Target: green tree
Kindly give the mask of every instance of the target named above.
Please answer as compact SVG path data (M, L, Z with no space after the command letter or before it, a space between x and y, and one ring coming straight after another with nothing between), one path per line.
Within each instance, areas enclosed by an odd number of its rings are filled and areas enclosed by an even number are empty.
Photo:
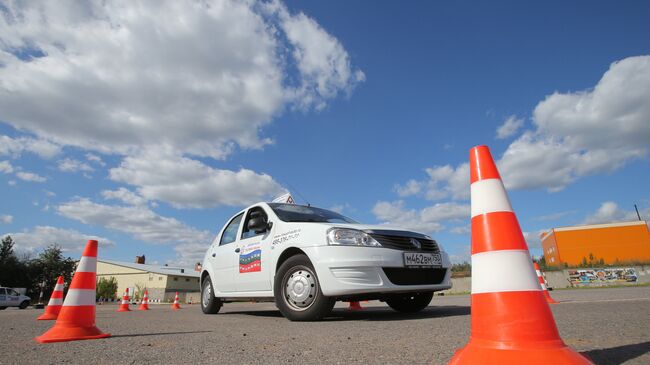
M108 279L102 276L97 283L97 290L96 297L99 298L111 299L115 299L115 295L117 290L118 285L117 281L113 276Z
M29 265L30 267L29 273L32 291L36 295L40 289L41 283L44 283L44 298L48 298L52 291L59 275L63 276L66 283L70 283L76 267L76 263L72 258L63 258L61 247L56 244L52 244L45 249L36 259L30 261Z
M27 287L29 282L27 279L27 269L25 263L19 260L16 256L13 250L14 242L10 235L3 237L0 247L0 284L4 286L13 287Z

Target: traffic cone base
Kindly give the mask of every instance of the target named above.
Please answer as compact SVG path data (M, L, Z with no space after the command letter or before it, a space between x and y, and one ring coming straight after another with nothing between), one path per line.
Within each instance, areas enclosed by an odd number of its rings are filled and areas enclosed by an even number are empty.
M559 345L554 340L552 344L535 343L535 347L519 348L515 349L497 348L502 343L487 344L483 346L477 341L471 341L469 344L455 354L449 365L464 364L519 364L524 363L527 365L544 365L551 364L555 365L594 364L580 354L563 344Z

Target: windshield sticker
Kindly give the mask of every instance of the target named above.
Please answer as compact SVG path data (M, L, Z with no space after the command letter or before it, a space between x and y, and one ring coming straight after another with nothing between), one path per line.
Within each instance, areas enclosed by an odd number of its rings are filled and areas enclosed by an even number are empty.
M257 272L261 271L261 253L262 255L261 247L259 243L251 245L249 245L243 248L240 254L239 259L239 273L244 273Z
M295 229L290 231L279 234L273 237L272 245L275 245L284 243L297 238L300 236L301 229Z

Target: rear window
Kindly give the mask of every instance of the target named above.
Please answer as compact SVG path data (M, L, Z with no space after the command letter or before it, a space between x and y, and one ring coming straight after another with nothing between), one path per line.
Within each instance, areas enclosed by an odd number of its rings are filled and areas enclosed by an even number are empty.
M299 205L276 203L268 203L280 220L287 222L310 222L333 223L359 223L338 213L324 209Z

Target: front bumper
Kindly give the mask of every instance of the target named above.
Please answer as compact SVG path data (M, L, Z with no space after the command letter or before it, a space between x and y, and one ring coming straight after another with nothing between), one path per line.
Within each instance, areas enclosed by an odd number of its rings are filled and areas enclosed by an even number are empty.
M312 261L319 280L323 294L327 296L342 296L366 294L424 291L437 291L450 289L451 264L447 255L442 255L442 269L437 271L428 271L426 275L435 275L436 279L410 280L403 280L407 276L413 276L409 269L405 269L403 255L404 251L391 249L372 247L325 246L302 248ZM436 282L436 284L422 284L422 282ZM409 285L414 282L420 282L413 285ZM389 280L389 275L393 280Z

